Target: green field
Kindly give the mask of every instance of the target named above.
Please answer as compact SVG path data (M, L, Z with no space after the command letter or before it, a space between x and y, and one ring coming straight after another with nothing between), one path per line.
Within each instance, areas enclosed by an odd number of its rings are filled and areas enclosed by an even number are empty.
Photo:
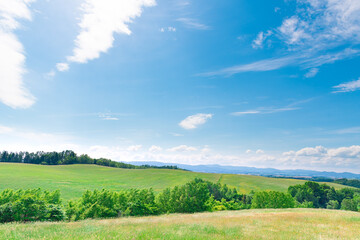
M238 189L242 193L247 193L251 191L267 190L286 191L290 185L305 183L301 180L268 178L258 176L227 174L220 174L198 173L179 170L157 169L124 169L104 167L95 165L73 165L51 166L12 163L0 163L0 191L7 188L16 189L21 189L40 188L50 190L60 189L63 198L67 200L73 198L80 197L85 190L103 189L116 190L120 190L134 188L153 188L157 193L165 188L183 184L192 180L197 177L214 182L219 182ZM338 189L345 186L334 184L328 184Z
M280 239L288 240L295 239L360 239L360 213L334 210L299 209L269 209L265 210L250 210L192 214L180 214L135 218L124 218L105 220L91 220L68 223L39 223L21 224L15 223L0 225L0 239L17 239L21 240L32 239L84 239L88 240L97 239L164 239L168 240L183 239Z

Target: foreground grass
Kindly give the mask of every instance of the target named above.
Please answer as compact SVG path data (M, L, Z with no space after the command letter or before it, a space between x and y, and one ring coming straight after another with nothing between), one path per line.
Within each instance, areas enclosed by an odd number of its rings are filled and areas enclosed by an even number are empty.
M116 191L133 188L153 188L156 193L166 188L184 184L192 180L197 177L214 182L219 182L238 189L242 193L248 193L252 190L256 191L267 190L281 191L285 192L290 185L302 184L306 181L301 180L268 178L256 176L228 174L219 174L199 173L179 170L157 169L140 169L136 170L130 169L122 169L105 167L94 165L79 165L51 166L24 164L8 163L0 163L0 191L7 188L16 189L40 188L52 191L58 189L61 191L62 197L66 200L80 197L84 191L88 190L103 189L103 188ZM328 184L338 189L345 187L337 184Z
M278 210L270 209L266 210L249 210L194 214L182 214L167 215L155 217L125 218L106 220L92 220L69 223L46 223L12 224L0 225L0 239L125 239L211 239L324 239L360 239L360 213L352 212L329 210L303 209L292 209Z

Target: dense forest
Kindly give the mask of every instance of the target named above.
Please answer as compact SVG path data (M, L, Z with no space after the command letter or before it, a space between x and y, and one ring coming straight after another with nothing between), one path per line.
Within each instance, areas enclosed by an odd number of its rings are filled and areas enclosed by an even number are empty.
M96 159L92 158L85 154L79 156L74 152L70 150L59 152L47 152L39 151L35 153L24 152L20 152L16 153L4 151L0 153L0 162L21 163L33 164L52 165L58 165L81 164L92 164L104 166L117 168L136 169L157 168L166 169L180 169L176 166L156 166L144 165L138 166L126 163L118 162L103 158Z
M360 192L353 189L345 188L338 191L327 185L314 182L307 182L301 185L290 186L287 193L272 191L251 192L250 194L239 194L237 190L218 183L214 183L200 179L196 179L184 185L166 189L156 195L152 189L135 189L117 192L105 190L86 191L81 198L67 202L63 202L59 191L50 192L39 189L29 190L5 190L0 193L0 223L10 222L49 221L60 221L65 220L74 221L92 218L110 218L128 216L139 216L156 215L170 213L191 213L208 211L237 210L255 208L317 208L338 209L354 211L360 211Z

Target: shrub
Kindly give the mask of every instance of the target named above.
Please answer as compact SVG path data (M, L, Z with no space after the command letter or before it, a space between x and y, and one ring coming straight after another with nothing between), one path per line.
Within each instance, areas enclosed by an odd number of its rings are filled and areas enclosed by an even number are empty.
M155 203L155 196L152 189L148 190L139 190L133 189L133 190L118 192L114 192L107 190L102 190L86 191L80 199L69 202L66 208L66 215L69 220L78 220L90 218L109 218L123 216L137 216L154 215L158 213L158 209Z
M59 191L50 192L39 189L34 189L32 190L20 190L16 191L12 190L5 190L0 193L0 222L7 222L16 221L20 222L35 221L58 221L64 219L64 215L61 208L60 193Z
M314 206L313 202L303 201L305 202L299 203L297 200L295 203L295 208L314 208Z
M356 201L352 199L344 199L341 203L341 209L343 210L354 211L358 211L358 207Z
M334 200L330 200L327 205L327 209L339 209L340 207L340 205L338 201Z
M199 179L196 179L184 185L179 187L177 186L172 189L165 189L158 197L157 202L162 213L190 213L206 211L208 208L207 204L206 204L210 197L210 195L207 184L203 180Z
M281 192L274 191L270 191L268 192L264 191L262 192L258 192L254 194L252 201L251 208L294 208L295 204L295 202L293 198L292 198L290 194L286 194Z

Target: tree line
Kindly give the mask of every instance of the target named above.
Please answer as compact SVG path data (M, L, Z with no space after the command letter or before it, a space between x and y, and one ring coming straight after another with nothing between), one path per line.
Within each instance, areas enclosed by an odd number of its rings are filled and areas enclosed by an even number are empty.
M358 179L353 179L341 178L337 179L325 177L300 177L282 176L276 176L268 175L265 177L277 178L294 179L311 181L316 182L331 182L347 186L355 187L356 188L360 188L360 180Z
M0 153L0 162L17 163L39 164L46 165L59 165L82 164L93 164L97 165L117 168L136 169L158 168L159 169L181 169L176 166L158 166L144 165L138 166L126 163L118 162L103 158L98 159L89 157L86 153L79 156L73 151L68 150L60 152L47 152L39 151L34 153L24 152L10 152L4 151Z
M360 180L356 179L349 179L343 178L341 179L337 179L332 182L340 184L344 185L349 186L350 186L358 188L360 188Z
M117 192L104 189L84 192L81 198L66 202L62 201L59 190L51 192L39 189L27 190L12 190L8 189L0 192L0 223L12 222L49 221L60 221L64 220L73 221L86 219L109 218L128 216L143 216L173 213L191 213L208 211L237 210L255 208L321 208L360 211L360 192L347 188L337 190L327 185L310 182L300 185L290 186L287 193L271 191L252 192L248 194L241 194L234 188L229 188L226 184L214 183L200 179L196 179L181 186L166 189L156 195L152 189L134 189Z

